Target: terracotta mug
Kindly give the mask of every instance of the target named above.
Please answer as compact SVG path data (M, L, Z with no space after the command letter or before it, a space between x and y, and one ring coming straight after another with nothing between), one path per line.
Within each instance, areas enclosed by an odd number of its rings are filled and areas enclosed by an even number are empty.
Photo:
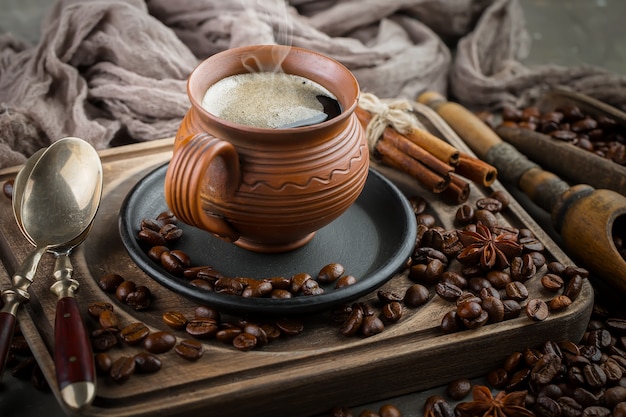
M183 222L206 231L246 249L259 252L281 252L301 247L312 239L316 231L332 222L352 205L364 187L369 167L369 153L363 130L354 113L359 98L359 86L353 74L337 61L315 52L288 46L264 45L230 49L214 55L199 64L189 77L186 87L192 106L184 118L176 135L172 157L165 177L165 198L170 209ZM286 73L302 76L323 86L335 96L342 110L338 116L314 125L291 128L262 128L246 126L221 119L205 110L201 104L207 88L227 76L249 72L250 65L258 72L268 72L280 67Z

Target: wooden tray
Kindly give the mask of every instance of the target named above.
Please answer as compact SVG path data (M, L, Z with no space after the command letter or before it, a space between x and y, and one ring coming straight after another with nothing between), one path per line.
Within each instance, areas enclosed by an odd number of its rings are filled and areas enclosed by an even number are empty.
M213 340L205 343L206 352L198 362L190 363L180 358L172 351L162 355L163 370L151 375L135 375L121 386L103 377L98 378L97 397L92 406L79 414L86 416L135 416L196 415L201 412L224 416L308 416L325 413L334 405L353 406L442 385L456 378L480 376L496 366L510 353L528 346L538 346L547 340L580 340L584 331L593 305L593 290L586 281L581 295L567 310L550 316L546 321L535 323L525 317L444 336L439 329L442 316L453 307L436 296L420 309L405 309L404 319L371 338L343 336L327 312L303 317L305 329L300 336L278 339L257 350L242 352ZM73 254L74 276L81 284L77 299L82 312L93 301L109 301L114 304L123 325L137 320L146 323L153 329L169 330L161 321L162 312L175 309L191 316L196 304L160 286L133 264L122 245L118 231L118 213L122 200L137 181L170 158L172 139L164 139L145 144L131 145L101 152L105 181L102 204L89 237ZM31 302L20 310L19 318L22 329L57 398L58 394L52 362L53 327L55 300L49 291L53 262L51 256L45 255L31 289ZM9 277L31 249L15 224L9 199L0 198L0 251L7 273L0 273L2 289L11 284ZM105 273L116 273L150 288L155 296L149 311L137 312L120 304L97 286L97 279ZM456 207L445 204L401 174L379 166L407 195L424 195L442 227L451 228ZM572 263L514 200L501 220L517 227L529 227L545 245L547 258ZM472 153L437 117L425 110L428 127L465 152ZM404 274L398 274L382 287L401 294L411 283ZM505 190L497 181L489 190L472 186L470 203L494 190ZM529 284L531 297L551 298L534 278ZM142 349L124 345L109 352L112 356L131 355ZM12 178L18 167L0 171L0 182ZM95 322L85 314L86 322L95 327ZM174 333L181 338L188 338L183 331ZM374 300L374 292L363 300Z

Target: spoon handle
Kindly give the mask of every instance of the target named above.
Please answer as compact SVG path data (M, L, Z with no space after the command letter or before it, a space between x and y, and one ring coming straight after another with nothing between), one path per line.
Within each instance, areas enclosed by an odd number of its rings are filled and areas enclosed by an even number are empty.
M55 340L54 359L57 381L62 397L67 405L73 409L79 410L90 404L95 396L95 369L92 348L78 305L74 297L79 285L77 281L71 278L73 270L68 254L59 255L56 260L54 276L56 280L50 290L58 296L55 320Z
M7 361L12 338L16 324L16 315L20 305L29 301L30 297L28 289L32 282L39 262L46 248L42 247L32 251L22 263L12 278L12 287L2 292L3 307L0 311L0 378Z

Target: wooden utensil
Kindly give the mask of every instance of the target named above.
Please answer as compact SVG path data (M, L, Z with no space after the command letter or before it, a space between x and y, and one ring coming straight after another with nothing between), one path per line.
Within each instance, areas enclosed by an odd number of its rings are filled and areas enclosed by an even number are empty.
M562 238L566 250L594 274L608 283L614 288L626 294L626 261L618 252L613 239L613 235L623 235L626 222L626 197L614 191L603 189L595 189L589 185L583 184L571 186L554 174L544 170L538 165L532 162L511 145L502 141L500 137L470 111L457 103L449 102L441 95L435 92L427 92L420 95L418 101L431 107L455 130L480 158L497 167L500 179L515 184L535 203L551 213L553 225Z

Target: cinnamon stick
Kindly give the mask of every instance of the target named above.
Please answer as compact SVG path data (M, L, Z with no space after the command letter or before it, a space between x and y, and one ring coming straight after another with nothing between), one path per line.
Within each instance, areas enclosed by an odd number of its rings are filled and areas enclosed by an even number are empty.
M410 175L419 182L426 188L430 190L434 193L439 193L445 190L451 182L449 174L444 177L437 174L425 166L416 161L396 148L388 142L382 141L378 141L376 148L380 155L381 160L384 164Z
M458 149L436 136L425 130L416 128L404 134L405 137L427 151L438 159L452 166L456 166L458 164L460 153Z
M382 138L378 142L386 141L393 146L402 152L410 156L420 163L426 166L439 175L439 176L444 177L454 170L452 166L442 161L426 150L399 133L391 127L387 127L384 131ZM369 112L359 107L358 106L355 112L361 124L365 127L369 124L373 117Z
M447 199L457 204L461 204L467 201L469 197L470 193L470 184L459 176L457 175L450 175L450 183L448 187L443 191L442 195Z
M461 152L458 165L455 168L455 172L462 176L486 187L490 186L497 178L497 169L493 166L483 161L468 154Z

